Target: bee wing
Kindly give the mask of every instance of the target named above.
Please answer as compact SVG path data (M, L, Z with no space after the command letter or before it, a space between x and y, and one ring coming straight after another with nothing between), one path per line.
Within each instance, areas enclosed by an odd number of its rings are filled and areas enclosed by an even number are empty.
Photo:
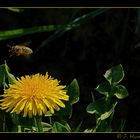
M30 40L25 42L19 44L19 45L28 46L32 43L31 42Z

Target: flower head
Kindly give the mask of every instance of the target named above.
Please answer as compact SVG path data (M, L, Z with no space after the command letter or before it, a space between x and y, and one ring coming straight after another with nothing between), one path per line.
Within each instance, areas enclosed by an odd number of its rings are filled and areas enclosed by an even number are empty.
M65 104L60 100L65 100L65 101L69 100L69 96L65 94L67 92L64 88L67 86L59 85L60 81L57 81L59 80L53 78L46 73L46 75L37 74L29 76L30 75L26 75L24 78L22 75L21 79L17 78L18 79L14 80L14 84L10 84L8 89L6 89L4 90L3 99L0 100L0 107L2 110L6 110L6 112L16 113L18 114L22 113L23 117L30 116L28 117L37 116L42 116L43 114L47 114L48 111L53 114L54 112L54 110L60 110L60 107L64 108L65 106Z

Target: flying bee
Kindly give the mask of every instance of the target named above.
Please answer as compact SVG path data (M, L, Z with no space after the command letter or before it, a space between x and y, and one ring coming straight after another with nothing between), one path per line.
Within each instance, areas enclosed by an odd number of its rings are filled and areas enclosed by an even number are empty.
M10 51L10 56L27 56L33 53L33 50L32 49L28 47L26 43L21 43L23 44L19 44L14 46L6 45L9 47L10 47L9 53Z

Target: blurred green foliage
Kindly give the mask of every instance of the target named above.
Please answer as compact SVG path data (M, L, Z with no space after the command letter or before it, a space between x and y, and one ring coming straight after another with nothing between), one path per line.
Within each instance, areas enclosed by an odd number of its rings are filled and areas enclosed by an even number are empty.
M3 76L0 80L0 87L7 86L4 81L10 80L13 76L11 75L17 76L39 72L42 73L49 71L53 75L68 85L75 79L77 80L74 83L75 87L80 89L80 98L77 100L78 92L76 92L75 98L77 103L73 105L69 103L66 111L71 110L74 112L67 115L71 117L67 122L74 128L73 131L76 129L80 131L84 131L88 127L94 126L96 121L91 114L87 114L85 111L87 106L91 100L90 94L97 83L101 83L96 89L96 91L101 93L101 95L96 94L95 98L105 95L105 97L109 96L108 92L110 89L110 84L114 83L115 88L111 89L114 91L119 91L113 95L119 99L117 100L124 98L127 94L125 87L121 85L117 85L121 77L123 78L123 73L120 74L114 82L111 76L116 74L109 70L103 77L101 76L105 70L112 67L117 64L122 64L125 70L125 77L122 84L127 85L130 96L117 104L112 105L105 115L111 116L110 115L115 107L116 113L113 118L116 119L116 123L113 124L113 128L117 131L116 124L121 122L123 127L126 121L126 131L138 131L140 127L139 123L139 117L138 113L139 107L139 79L140 71L139 67L140 61L139 49L140 43L139 44L140 30L140 8L63 8L22 8L8 7L0 9L1 14L0 19L1 20L0 27L0 61L2 65L5 60L10 68L10 74L8 68L5 68L5 64L0 67L2 67L1 72ZM32 43L28 46L33 50L33 55L26 57L18 57L14 56L10 57L10 53L7 44L13 46L28 41L30 39ZM51 131L52 125L44 124L47 130ZM111 130L105 122L104 125L107 131ZM121 120L122 117L127 118L127 120ZM65 127L65 122L60 127ZM130 110L134 110L132 116ZM107 81L102 82L105 77ZM60 118L55 121L59 122ZM54 126L59 125L57 122ZM79 86L75 86L77 82ZM104 101L102 99L99 104ZM119 67L120 71L123 68ZM7 69L8 73L4 70ZM121 125L119 130L122 129ZM66 128L65 130L70 130Z

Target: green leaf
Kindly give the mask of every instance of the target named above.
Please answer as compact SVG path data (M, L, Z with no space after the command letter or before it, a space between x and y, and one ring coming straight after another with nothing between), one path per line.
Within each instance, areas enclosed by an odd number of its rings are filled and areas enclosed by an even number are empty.
M98 114L102 114L103 113L105 108L104 109L105 101L105 100L106 99L102 98L95 101L96 102L91 103L87 106L86 111L91 114L95 114L94 113Z
M107 11L108 10L110 9L108 8L109 9L101 8L99 9L97 9L87 14L81 16L72 21L70 24L72 27L77 27L83 24L88 21L88 20L97 16Z
M13 82L15 79L14 75L10 73L9 72L9 68L7 64L5 62L5 68L8 80L9 85L10 84L13 84Z
M100 93L106 95L104 96L108 96L108 95L110 91L110 84L106 81L102 83L98 85L98 86L94 89Z
M79 132L82 124L82 120L75 129L74 132Z
M69 116L69 119L72 115L72 105L78 102L79 100L80 90L79 92L79 87L78 83L76 79L74 79L66 89L67 89L67 95L69 95L69 101L66 101L65 104L65 108L60 110L61 111L56 112L56 115L61 116Z
M68 92L67 93L69 96L69 101L71 105L76 103L80 100L79 99L80 92L78 83L76 79L75 78L67 88Z
M11 38L20 37L26 35L37 33L42 32L46 32L53 31L61 27L61 28L65 26L66 25L50 25L46 26L39 26L28 28L22 28L10 30L1 31L0 34L0 40L13 39Z
M68 102L65 103L65 108L61 108L60 110L55 113L55 115L63 117L64 116L69 116L69 119L72 115L72 105Z
M85 133L90 133L94 132L94 129L92 128L87 128L89 129L85 129L84 132Z
M66 127L69 132L71 131L70 125L64 120L63 120L62 124Z
M122 82L122 80L124 77L124 73L123 68L121 64L120 64L116 66L115 66L108 70L106 72L104 75L104 77L108 80L110 84L114 84L115 85L119 83L121 80Z
M123 85L119 85L115 87L117 87L116 93L114 95L119 99L123 99L127 97L129 95L127 90Z
M48 123L44 122L42 122L43 130L43 132L50 132L52 128L52 125Z
M100 119L103 120L107 119L114 111L114 109L117 104L117 101L114 105L113 103L113 106L110 110L106 112L101 115Z
M66 119L61 119L60 118L59 123L66 127L68 131L71 131L71 129L69 125L65 120ZM57 120L57 122L58 122L58 121Z
M5 81L7 79L8 79L8 83L12 84L14 79L15 79L14 74L13 76L10 72L9 74L9 68L7 64L6 63L1 65L0 66L0 87L6 86L7 85Z
M53 126L52 127L52 132L70 132L69 128L66 126L58 122L54 122Z

